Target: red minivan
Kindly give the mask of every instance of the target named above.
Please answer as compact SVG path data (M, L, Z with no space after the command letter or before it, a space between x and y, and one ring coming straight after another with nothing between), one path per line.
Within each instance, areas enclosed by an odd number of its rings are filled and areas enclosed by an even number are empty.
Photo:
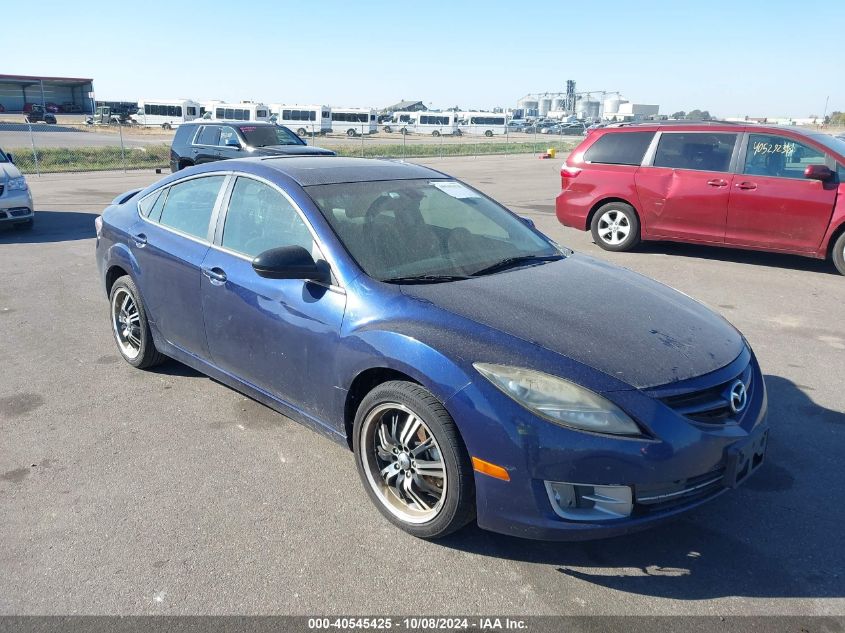
M570 155L561 171L562 189L556 200L556 215L563 225L592 232L595 242L605 250L621 251L633 248L640 240L667 240L787 253L832 260L839 272L845 275L845 141L822 132L795 128L719 122L663 122L625 124L594 130Z

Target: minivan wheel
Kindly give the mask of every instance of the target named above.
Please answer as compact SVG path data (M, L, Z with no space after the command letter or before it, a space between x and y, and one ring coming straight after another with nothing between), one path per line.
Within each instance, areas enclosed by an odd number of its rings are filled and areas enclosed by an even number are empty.
M845 232L842 232L834 244L832 251L832 259L835 266L840 274L845 275Z
M116 280L110 291L110 311L113 334L119 351L125 360L131 365L140 369L152 367L164 361L166 357L156 350L149 327L145 310L136 286L130 276L126 275Z
M375 387L363 400L357 412L353 429L353 445L359 475L371 500L387 519L407 532L420 538L434 539L445 536L464 526L475 517L474 481L470 460L453 420L443 406L429 391L417 384L401 381L391 381Z
M635 211L629 204L621 202L610 202L600 207L595 213L591 223L591 230L595 243L603 249L610 251L624 251L629 250L638 244L640 240L640 225Z

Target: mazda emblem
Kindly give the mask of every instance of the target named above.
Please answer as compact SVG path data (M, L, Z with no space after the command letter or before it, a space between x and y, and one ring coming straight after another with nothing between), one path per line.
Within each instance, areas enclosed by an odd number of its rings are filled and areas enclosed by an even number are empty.
M732 385L730 389L730 408L734 414L739 414L744 410L747 404L747 387L741 380L737 379Z

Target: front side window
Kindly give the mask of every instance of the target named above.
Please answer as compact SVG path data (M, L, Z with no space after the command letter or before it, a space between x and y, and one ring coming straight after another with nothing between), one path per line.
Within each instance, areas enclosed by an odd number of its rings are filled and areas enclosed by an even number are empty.
M349 252L368 275L379 280L425 276L463 276L475 274L494 264L513 257L555 257L561 254L556 247L495 202L456 180L423 180L366 182L310 186L306 189Z
M731 158L738 134L728 133L695 133L691 132L673 133L663 132L659 140L653 164L656 167L664 167L680 169L726 172L730 169Z
M235 143L240 144L236 131L232 127L226 126L220 127L220 131L219 146L226 146L230 143Z
M251 258L269 249L285 246L300 245L314 255L314 248L312 235L291 203L277 190L264 183L244 177L239 177L233 188L225 221L221 246Z
M646 151L656 132L615 132L602 135L585 151L584 160L589 163L628 165L640 165Z
M805 168L810 165L819 164L826 164L826 157L824 153L814 148L784 136L765 134L749 134L743 173L751 175L803 179Z
M198 178L175 184L170 187L161 213L160 222L164 225L200 239L206 239L208 232L211 215L221 186L224 180L224 176L210 176Z

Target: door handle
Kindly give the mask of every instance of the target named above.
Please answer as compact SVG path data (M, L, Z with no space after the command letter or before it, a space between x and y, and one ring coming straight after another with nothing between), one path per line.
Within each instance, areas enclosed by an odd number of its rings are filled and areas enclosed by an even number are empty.
M222 285L226 282L227 278L225 272L221 269L217 267L211 268L203 268L202 271L203 275L207 277L213 285Z
M142 248L147 244L147 236L142 233L134 236L133 239L134 242L137 247Z
M720 179L712 179L707 181L708 186L719 187L723 187L727 185L728 184L726 180Z
M755 190L757 187L756 183L745 181L735 184L737 189L744 190Z

